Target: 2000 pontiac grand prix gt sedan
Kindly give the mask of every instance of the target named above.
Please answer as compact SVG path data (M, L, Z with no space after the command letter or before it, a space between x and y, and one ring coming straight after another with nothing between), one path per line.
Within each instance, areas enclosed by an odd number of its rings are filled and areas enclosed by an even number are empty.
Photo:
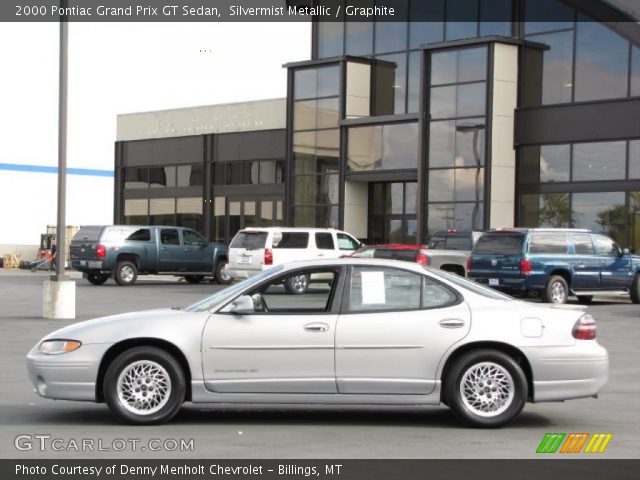
M500 427L516 417L526 402L558 401L596 395L608 377L608 352L596 342L595 320L583 311L521 302L455 275L400 261L346 258L292 263L274 267L183 309L164 309L99 318L69 326L44 337L27 355L29 375L37 393L46 398L105 402L120 421L152 425L170 420L185 402L363 405L420 405L447 404L458 418L471 426ZM304 277L310 280L310 288L300 295L285 288L285 282Z

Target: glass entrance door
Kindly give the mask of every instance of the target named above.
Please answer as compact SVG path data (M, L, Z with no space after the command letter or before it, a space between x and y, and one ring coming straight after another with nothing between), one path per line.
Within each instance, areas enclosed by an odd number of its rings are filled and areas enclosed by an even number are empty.
M417 193L417 182L386 182L382 183L371 183L369 187L369 243L392 243L415 244L417 231L416 211Z
M238 231L245 228L276 226L283 224L283 198L266 196L256 197L237 197L216 197L214 201L214 220L213 224L214 232L213 238L217 241L229 243Z

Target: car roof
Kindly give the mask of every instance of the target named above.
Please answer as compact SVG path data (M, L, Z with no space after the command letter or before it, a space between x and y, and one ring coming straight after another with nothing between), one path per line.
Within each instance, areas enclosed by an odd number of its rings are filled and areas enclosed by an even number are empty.
M366 245L361 248L366 249L377 249L400 250L419 250L425 247L421 245L417 244L375 244L371 245Z
M590 229L570 228L536 228L514 227L515 228L492 229L484 233L516 233L539 232L551 232L549 233L558 232L571 232L588 233L592 233Z
M308 227L310 228L302 227L249 227L239 230L239 232L263 232L278 231L311 232L342 232L344 231L333 228L316 228Z
M302 260L289 262L282 264L284 270L288 270L300 268L319 266L317 267L327 266L358 265L367 266L394 267L424 273L425 271L421 264L416 263L389 259L368 258L342 257L343 258Z

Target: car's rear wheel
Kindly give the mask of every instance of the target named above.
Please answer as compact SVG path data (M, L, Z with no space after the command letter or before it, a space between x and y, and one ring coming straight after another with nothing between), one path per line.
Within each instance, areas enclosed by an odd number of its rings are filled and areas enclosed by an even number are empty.
M303 294L308 290L309 286L309 276L305 274L298 275L294 275L286 279L285 284L285 288L288 293L297 295Z
M634 278L631 288L630 293L630 298L632 302L632 303L636 304L640 303L640 273L637 273Z
M577 298L579 303L585 305L589 305L592 303L593 299L593 295L578 295Z
M94 285L101 285L105 283L109 278L109 274L103 274L99 273L89 272L86 277L89 283L93 284Z
M549 279L545 288L542 293L542 300L547 303L560 304L566 304L569 292L568 284L564 278L558 275L554 275Z
M477 427L492 428L500 427L512 421L521 411L527 399L527 381L523 371L516 361L507 354L493 350L483 349L469 352L460 357L454 364L446 376L444 388L447 403L456 417L466 424Z
M191 276L186 276L184 277L187 282L191 284L197 284L202 282L205 276L193 275Z
M137 279L138 273L137 267L134 262L128 261L120 261L117 265L115 275L115 279L118 284L122 286L126 286L133 285Z
M232 282L232 277L226 272L225 268L228 263L228 260L221 260L217 262L215 267L214 276L215 281L219 284L228 284Z
M113 360L106 372L103 385L105 401L114 415L124 422L135 424L157 424L167 422L177 414L185 399L186 387L185 375L180 365L174 357L164 350L154 347L136 347L122 353Z

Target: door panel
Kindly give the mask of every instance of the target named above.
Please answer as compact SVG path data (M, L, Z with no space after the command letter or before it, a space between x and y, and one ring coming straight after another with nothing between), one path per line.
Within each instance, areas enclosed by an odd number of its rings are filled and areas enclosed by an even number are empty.
M616 290L629 288L633 277L633 272L631 268L631 259L627 256L622 256L620 249L616 243L608 237L603 235L595 235L594 237L599 260L600 260L600 285L601 289L610 290Z
M334 338L337 315L265 315L261 314L241 316L226 314L218 314L211 317L204 330L202 344L205 384L207 389L222 393L336 393L334 362ZM315 324L321 324L322 328L314 330Z
M438 365L445 351L452 345L466 335L470 327L470 317L468 308L464 303L456 306L441 309L340 315L338 323L336 341L336 374L339 393L352 394L430 394L435 386L435 376ZM449 319L459 319L464 322L460 328L443 327L440 322Z
M160 229L159 260L159 270L166 272L182 271L186 270L184 259L184 248L181 244L179 233L176 229L164 229Z

